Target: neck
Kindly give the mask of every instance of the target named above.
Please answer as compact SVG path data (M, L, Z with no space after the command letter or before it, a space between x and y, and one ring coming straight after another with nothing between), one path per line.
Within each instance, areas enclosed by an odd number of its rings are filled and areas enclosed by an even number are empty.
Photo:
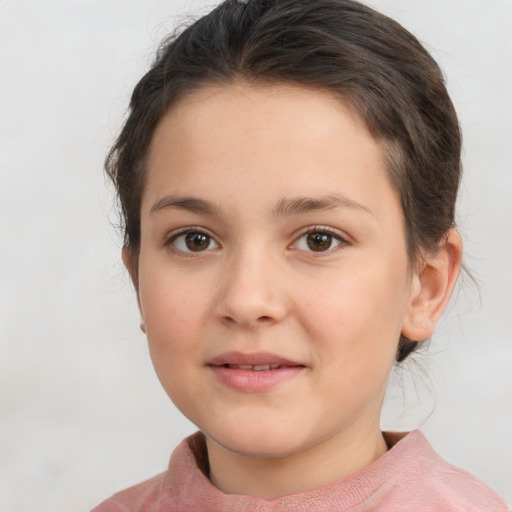
M337 481L361 470L374 462L387 451L387 446L378 426L369 432L364 429L353 433L344 431L296 453L272 458L260 458L233 453L207 438L207 444L210 467L210 479L215 486L224 493L247 495L269 499L313 489Z

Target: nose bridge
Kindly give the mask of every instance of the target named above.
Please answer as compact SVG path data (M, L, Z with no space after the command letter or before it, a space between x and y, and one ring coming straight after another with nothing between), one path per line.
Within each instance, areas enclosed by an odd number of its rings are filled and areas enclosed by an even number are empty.
M283 278L277 279L281 271L278 256L273 254L266 243L253 243L241 244L226 260L226 270L224 274L218 305L218 313L225 321L246 327L253 327L263 323L267 324L281 320L286 315L286 302L283 291Z

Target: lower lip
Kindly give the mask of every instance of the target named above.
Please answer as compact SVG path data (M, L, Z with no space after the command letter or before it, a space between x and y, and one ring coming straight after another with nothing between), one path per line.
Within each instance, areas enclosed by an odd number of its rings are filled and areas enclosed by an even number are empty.
M221 366L208 366L215 376L222 384L240 391L247 392L260 392L270 389L279 384L294 378L307 369L301 366L280 368L271 370L261 370L261 371L237 369Z

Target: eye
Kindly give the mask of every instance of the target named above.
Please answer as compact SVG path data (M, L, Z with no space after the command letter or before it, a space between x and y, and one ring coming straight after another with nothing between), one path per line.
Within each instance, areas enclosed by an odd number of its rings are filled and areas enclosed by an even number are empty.
M294 248L304 251L315 252L327 252L336 248L343 244L347 245L347 242L339 235L325 229L313 228L299 237L297 241L294 244Z
M181 252L190 253L195 252L193 253L203 252L212 249L218 249L219 247L218 243L209 235L199 230L187 230L170 237L168 244L174 249Z

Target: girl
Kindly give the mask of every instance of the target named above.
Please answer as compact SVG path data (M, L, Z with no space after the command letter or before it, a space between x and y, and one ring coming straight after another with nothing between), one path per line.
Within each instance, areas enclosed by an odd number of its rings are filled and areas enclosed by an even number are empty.
M107 171L118 191L125 228L123 259L134 284L155 370L169 397L201 431L183 441L172 455L167 472L117 494L96 508L94 512L133 511L349 510L354 511L507 510L506 504L485 484L437 456L421 432L401 433L381 432L379 418L389 374L395 362L400 363L430 337L447 303L459 272L462 247L453 219L460 174L460 130L438 66L417 40L397 23L353 0L228 0L162 46L154 65L134 89L127 121L108 158Z

